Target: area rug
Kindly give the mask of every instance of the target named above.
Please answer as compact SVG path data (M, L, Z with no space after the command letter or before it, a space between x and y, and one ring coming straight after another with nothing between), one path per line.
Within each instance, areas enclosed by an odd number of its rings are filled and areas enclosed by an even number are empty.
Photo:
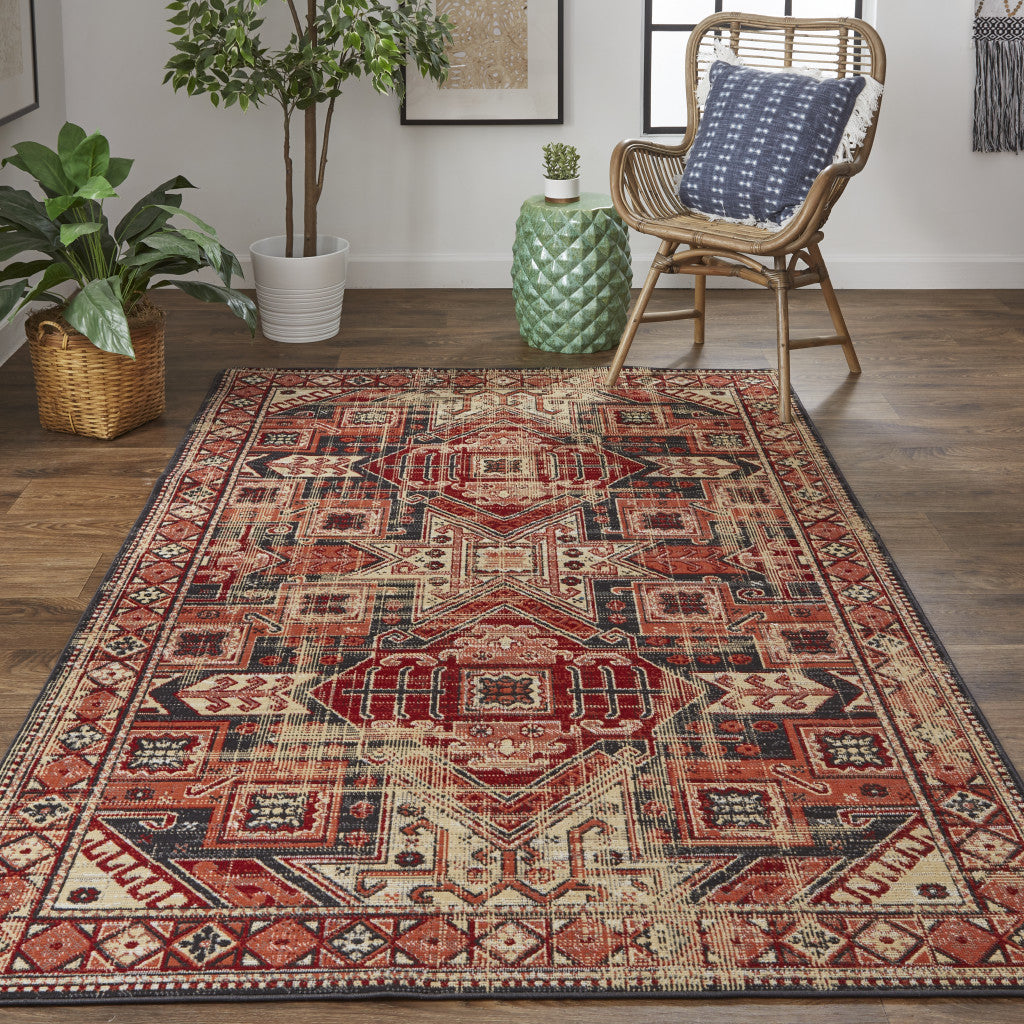
M603 392L598 371L231 370L218 381L7 758L2 787L0 970L7 1001L165 1000L402 995L428 996L1018 993L1024 977L1024 815L1019 784L805 418L779 422L773 373L626 369L615 392Z

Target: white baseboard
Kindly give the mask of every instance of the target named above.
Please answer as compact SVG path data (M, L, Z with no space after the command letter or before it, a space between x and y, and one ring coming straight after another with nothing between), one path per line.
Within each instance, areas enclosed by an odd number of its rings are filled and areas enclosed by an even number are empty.
M825 252L834 286L841 289L1024 289L1024 256L966 255L923 256L918 254L874 256L830 256ZM349 261L348 288L509 288L511 284L511 255L488 253L437 253L417 255L398 254L354 255ZM634 287L640 287L647 273L653 253L633 255ZM712 287L756 287L738 278L711 279ZM665 276L664 286L692 287L691 278ZM247 259L241 261L246 275L246 285L252 287L251 264Z
M824 254L834 286L840 289L932 290L989 289L1024 289L1024 256L991 254L926 256L918 254L908 255L888 254L884 256L831 256L825 250Z
M825 252L833 282L838 289L1024 289L1024 256L974 255L923 256L919 254L874 256L830 256ZM511 255L486 253L462 254L388 254L354 257L349 261L348 288L414 289L419 288L511 288ZM22 316L15 323L0 328L0 365L24 342ZM643 284L652 255L633 255L634 287ZM710 279L712 287L756 287L737 278ZM665 276L663 286L691 287L690 278ZM245 276L244 286L252 287L251 260L240 260ZM216 282L212 271L201 276Z
M391 254L353 257L349 259L347 288L511 288L511 254L471 253L460 254L427 254L417 255Z

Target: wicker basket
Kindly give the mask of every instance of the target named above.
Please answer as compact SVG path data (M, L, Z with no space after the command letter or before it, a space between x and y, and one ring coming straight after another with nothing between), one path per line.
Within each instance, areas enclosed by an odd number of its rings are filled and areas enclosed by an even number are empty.
M40 423L46 430L110 439L121 435L159 416L164 410L164 312L144 298L128 320L136 359L100 350L62 319L58 306L37 311L25 322L35 379Z

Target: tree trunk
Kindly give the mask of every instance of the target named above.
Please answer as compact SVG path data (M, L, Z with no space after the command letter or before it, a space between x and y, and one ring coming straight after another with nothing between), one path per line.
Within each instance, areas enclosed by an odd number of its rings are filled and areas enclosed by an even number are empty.
M313 256L317 255L317 117L316 104L312 103L304 112L304 237L303 256ZM310 45L315 47L317 43L316 22L316 0L307 0L307 35Z
M316 256L317 242L317 183L316 179L317 157L317 127L316 108L314 104L304 111L305 141L304 174L304 237L303 256Z
M284 154L285 176L285 256L291 258L294 254L294 246L293 242L294 230L294 207L293 164L290 149L290 123L291 111L284 107Z

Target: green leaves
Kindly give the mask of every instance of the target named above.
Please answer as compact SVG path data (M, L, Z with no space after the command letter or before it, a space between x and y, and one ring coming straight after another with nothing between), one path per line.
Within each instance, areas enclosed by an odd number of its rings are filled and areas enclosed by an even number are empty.
M105 175L111 162L108 140L98 133L87 136L79 126L68 123L59 132L57 152L32 140L13 146L16 156L5 158L3 165L9 163L34 177L49 197L72 195L92 178ZM122 182L131 165L130 161L120 160L116 170Z
M271 48L261 37L263 0L215 0L209 3L191 2L168 5L168 22L175 52L166 65L165 81L190 95L207 94L215 105L258 105L271 98L278 100L287 115L294 109L304 109L338 98L347 79L367 75L378 92L392 94L402 91L401 71L411 55L426 76L443 82L449 66L446 46L451 40L451 23L435 14L430 0L405 0L397 6L385 0L316 0L312 22L298 21L287 45ZM298 18L305 14L305 3L296 3L293 15Z
M56 242L53 246L42 236L38 233L15 229L7 231L0 231L0 262L30 252L49 254L56 252Z
M163 183L143 197L129 210L115 228L114 237L118 243L132 243L161 228L169 220L171 215L165 211L168 205L178 209L182 201L181 196L174 195L173 191L195 187L182 176L178 175Z
M101 175L96 175L91 177L82 185L78 189L75 194L76 196L89 201L101 201L106 198L116 197L117 193L107 179Z
M81 127L70 122L66 122L58 134L58 143L57 150L58 154L73 152L87 137L86 132Z
M98 175L91 178L73 194L55 197L45 201L44 205L46 213L51 220L56 221L60 216L83 200L89 202L99 202L106 198L116 197L117 193L103 176Z
M255 305L248 297L241 293L228 288L197 281L165 281L158 284L173 285L192 297L208 302L220 302L226 304L236 316L244 320L252 333L256 333L257 313Z
M108 274L116 257L116 246L109 236L101 202L118 194L104 174L112 166L107 140L97 133L88 136L81 127L68 123L59 131L56 151L35 142L18 144L8 162L34 176L46 198L42 204L28 193L11 189L0 189L0 226L20 228L20 234L8 233L0 247L0 259L33 250L48 255L74 270L72 276L81 281ZM123 179L132 162L121 159L114 166L115 175ZM37 294L44 295L49 290L42 288ZM88 243L76 244L87 238Z
M70 267L62 263L53 263L47 267L40 280L35 287L28 290L18 307L19 309L26 304L46 296L52 288L74 278L74 274Z
M203 231L212 236L215 236L215 229L195 215L187 211L179 209L175 207L159 204L153 204L155 208L162 210L172 215L179 215L185 217L195 224Z
M30 174L49 195L58 195L73 192L76 187L67 176L60 158L54 151L39 143L30 141L14 145L15 156L5 158L0 166L11 165Z
M49 246L57 242L57 230L51 222L44 205L37 200L28 192L14 189L9 186L0 186L0 224L19 227L39 235Z
M168 255L182 256L190 259L201 260L201 249L196 243L184 237L178 232L165 232L149 236L143 241L146 246L158 252Z
M553 180L569 180L579 176L580 162L580 156L578 150L572 145L557 142L553 142L542 146L544 166L544 177Z
M135 160L124 158L112 157L109 162L105 176L111 187L115 188L124 182Z
M230 287L232 276L236 276L240 278L245 278L240 264L235 254L221 245L220 250L220 277L226 286Z
M433 0L317 0L311 3L289 0L292 31L284 44L263 40L261 11L266 0L175 0L167 5L169 30L175 52L166 63L164 81L192 96L206 94L214 106L259 106L271 98L281 106L287 133L293 113L329 104L318 143L313 132L306 134L307 164L320 168L314 181L308 181L304 207L314 211L322 191L330 123L335 103L349 78L368 77L377 93L402 96L404 89L403 69L413 62L425 76L442 83L449 69L448 45L452 40L451 22L435 13ZM292 208L291 154L286 140L285 150L287 210ZM285 234L293 235L290 221Z
M0 318L7 318L27 290L28 282L25 278L6 285L0 285Z
M82 236L97 233L102 229L102 223L98 222L84 222L82 223L65 224L60 226L60 241L62 246L68 247Z
M51 221L55 221L69 209L77 203L80 198L76 195L64 195L45 200L45 212Z
M174 38L175 53L166 65L165 82L170 82L175 90L185 89L189 95L207 94L215 106L239 104L244 110L251 103L256 106L277 93L280 83L260 39L262 20L258 13L263 0L211 0L206 3L188 3L180 6L169 5L169 30Z
M182 228L178 231L183 237L192 242L202 251L208 264L215 270L219 272L221 268L221 247L217 239L202 232L191 229Z
M87 134L81 127L68 123L59 131L56 151L35 142L20 143L5 161L31 175L43 193L43 202L28 192L0 185L0 264L15 260L0 268L0 319L8 317L27 303L40 300L62 303L66 300L51 289L67 281L76 281L79 290L66 302L63 314L69 323L105 351L133 356L126 313L147 288L154 274L187 275L208 267L218 274L224 286L185 282L205 301L224 302L253 328L255 315L251 300L230 288L232 275L242 273L236 256L221 244L213 227L195 215L181 209L181 190L194 187L186 178L176 175L135 202L111 236L103 209L104 200L115 197L134 161L111 156L107 140L100 133ZM215 15L224 5L224 0L213 0L210 5L193 4L191 8L209 7ZM177 215L194 225L175 229L168 223ZM39 259L21 260L25 253L39 253Z
M105 174L110 162L110 153L108 141L97 132L80 141L72 150L64 152L57 148L65 172L76 188L80 188L91 179Z
M89 281L64 309L64 316L68 323L87 337L98 347L106 351L134 358L135 353L131 342L130 331L122 303L120 283L117 277Z
M7 281L21 277L27 278L44 271L51 265L51 260L35 260L37 261L9 263L0 270L0 281Z

